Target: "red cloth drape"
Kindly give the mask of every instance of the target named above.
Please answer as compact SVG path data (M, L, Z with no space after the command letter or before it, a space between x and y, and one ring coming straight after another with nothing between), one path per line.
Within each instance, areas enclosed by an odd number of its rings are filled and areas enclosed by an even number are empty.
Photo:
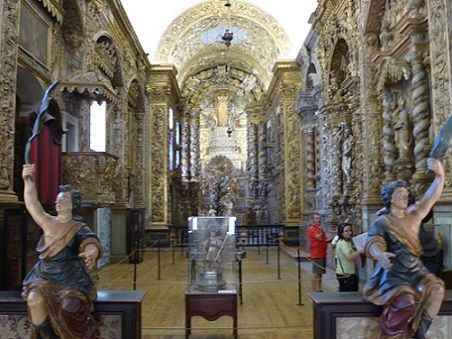
M31 159L36 168L35 177L35 182L38 192L40 200L42 204L54 204L60 183L61 169L61 145L54 142L53 133L52 129L49 127L44 125L40 133L33 141L31 147Z

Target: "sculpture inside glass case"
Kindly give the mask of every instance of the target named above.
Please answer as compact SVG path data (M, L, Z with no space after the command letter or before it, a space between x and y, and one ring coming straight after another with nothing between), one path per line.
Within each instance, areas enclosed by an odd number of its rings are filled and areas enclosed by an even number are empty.
M212 293L236 293L235 270L235 217L189 217L189 263L190 267L189 272L189 293L201 292Z

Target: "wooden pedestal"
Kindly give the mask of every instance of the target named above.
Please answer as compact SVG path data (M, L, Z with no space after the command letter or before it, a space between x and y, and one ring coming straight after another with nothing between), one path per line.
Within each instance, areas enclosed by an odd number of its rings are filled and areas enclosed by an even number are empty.
M209 321L213 321L222 316L231 316L233 319L233 334L234 338L237 338L237 294L186 294L185 298L186 320L186 338L188 338L191 333L191 316L200 316Z

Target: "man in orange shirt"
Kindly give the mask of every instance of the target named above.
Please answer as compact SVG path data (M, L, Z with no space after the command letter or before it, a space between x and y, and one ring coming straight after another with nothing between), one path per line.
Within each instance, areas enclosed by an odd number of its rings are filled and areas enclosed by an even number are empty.
M312 287L313 291L318 292L323 292L322 287L322 276L325 272L328 240L325 233L322 228L320 222L321 222L321 218L320 214L316 212L313 216L313 224L309 225L308 230L308 237L310 245L310 255L313 266L312 271L313 272Z

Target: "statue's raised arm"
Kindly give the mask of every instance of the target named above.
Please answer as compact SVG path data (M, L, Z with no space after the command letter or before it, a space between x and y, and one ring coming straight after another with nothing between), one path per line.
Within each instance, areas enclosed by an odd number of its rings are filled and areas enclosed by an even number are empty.
M46 226L50 220L51 216L45 212L39 200L34 178L35 174L35 164L25 164L23 167L22 175L24 183L24 198L25 206L35 222L43 229L44 233L46 233Z
M439 198L442 192L444 185L444 168L441 160L432 158L427 159L428 168L435 174L435 178L426 192L422 198L419 202L414 208L416 212L418 212L422 220L425 217Z
M38 199L38 193L35 186L35 168L33 164L27 164L23 166L24 192L24 199L26 207L33 219L42 229L44 233L39 241L36 249L39 255L38 260L28 273L24 279L22 296L27 303L28 308L31 318L33 338L90 338L95 337L96 325L91 314L93 307L93 302L96 298L96 289L87 270L93 268L102 252L102 248L99 240L86 224L78 218L74 218L73 210L80 206L81 200L79 192L68 185L60 186L55 205L57 215L53 216L45 212Z

